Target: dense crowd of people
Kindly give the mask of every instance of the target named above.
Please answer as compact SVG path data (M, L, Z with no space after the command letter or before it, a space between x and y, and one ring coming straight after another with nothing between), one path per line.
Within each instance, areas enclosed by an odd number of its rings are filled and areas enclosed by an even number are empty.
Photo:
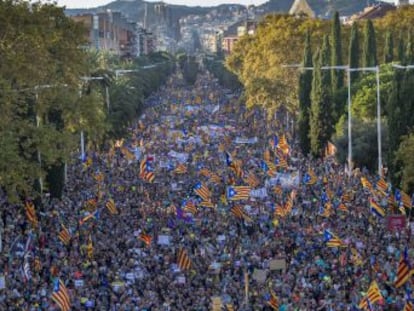
M397 289L394 284L400 259L407 246L409 259L413 248L409 223L400 230L390 231L384 217L372 214L372 199L388 214L395 212L388 205L387 190L383 195L374 188L378 177L355 171L351 177L330 155L321 160L305 157L299 152L293 136L276 116L266 121L259 110L246 110L237 95L222 89L208 73L200 76L195 86L185 86L177 75L147 101L148 107L127 138L119 141L107 151L89 151L85 161L75 160L69 165L63 200L51 199L45 193L42 206L35 206L37 224L30 220L24 207L11 205L1 196L3 229L2 240L0 306L1 310L58 310L63 307L51 296L57 279L64 283L70 298L70 310L115 310L119 311L198 310L357 310L374 280L382 293L366 307L375 310L403 310L411 279ZM234 199L230 190L242 185L251 187L252 191L248 198ZM361 176L372 183L374 189L361 185ZM337 237L338 247L328 244Z

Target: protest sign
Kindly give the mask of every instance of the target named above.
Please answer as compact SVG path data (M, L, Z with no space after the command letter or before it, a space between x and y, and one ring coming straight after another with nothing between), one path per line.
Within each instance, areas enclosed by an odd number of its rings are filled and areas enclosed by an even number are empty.
M212 310L215 311L221 311L222 306L222 302L221 297L217 296L213 297L212 298Z
M264 283L266 281L267 275L267 271L265 270L259 269L255 269L253 273L253 274L252 278L258 282L259 283Z
M270 270L281 270L285 271L286 269L286 260L284 259L274 259L270 261L269 266Z
M3 289L5 289L6 288L5 277L4 275L0 275L0 290Z
M170 245L170 240L171 236L167 235L159 235L158 238L157 244L160 245Z

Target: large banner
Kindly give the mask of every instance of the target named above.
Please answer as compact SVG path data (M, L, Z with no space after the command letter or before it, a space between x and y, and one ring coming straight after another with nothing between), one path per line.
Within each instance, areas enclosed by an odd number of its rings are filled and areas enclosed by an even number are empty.
M253 189L250 192L250 197L256 198L260 198L262 199L268 197L267 190L264 186L263 188Z
M236 144L254 144L258 142L258 138L257 137L249 138L245 138L237 137L235 141Z
M280 185L284 188L295 188L299 187L300 181L300 175L298 171L294 171L296 172L288 173L278 173L272 178L266 180L265 182L265 186L267 187L271 187L276 185Z
M181 163L183 163L187 162L189 155L188 153L182 153L176 152L172 150L168 153L168 157L169 156L176 159Z

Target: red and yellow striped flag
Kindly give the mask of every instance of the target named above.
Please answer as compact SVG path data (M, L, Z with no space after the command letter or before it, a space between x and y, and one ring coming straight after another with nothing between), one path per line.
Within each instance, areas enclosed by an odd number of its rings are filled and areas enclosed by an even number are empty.
M65 245L69 245L71 239L71 235L67 228L62 224L62 229L58 235L59 240Z
M241 206L233 206L235 207L231 208L231 212L236 218L241 219L248 221L252 221L252 220L245 212Z
M244 179L244 180L250 187L255 188L260 184L260 182L258 178L257 178L253 172L249 172L247 176Z
M183 174L187 173L187 167L183 164L179 163L181 164L178 164L174 171L175 173L179 174Z
M70 311L71 305L71 303L69 293L66 287L63 282L59 279L60 280L56 280L51 298L59 307L62 311Z
M143 241L146 245L148 247L149 247L152 241L152 237L149 234L141 233L139 237L139 240Z
M92 259L93 257L94 249L92 241L91 235L89 235L87 247L87 255L89 259Z
M210 176L210 181L216 184L220 184L222 183L222 179L221 178L218 174L214 173L211 173Z
M288 154L289 152L290 147L289 146L286 139L286 136L283 134L280 139L279 142L278 146L284 154Z
M184 271L190 269L191 267L191 261L185 249L181 248L178 252L177 260L177 264L180 269L180 270Z
M34 203L30 201L26 201L25 203L25 207L26 215L28 220L32 225L32 226L36 228L38 225L38 219L36 214L35 207Z
M105 206L111 214L116 214L118 213L115 203L113 199L109 199L107 203L106 202Z

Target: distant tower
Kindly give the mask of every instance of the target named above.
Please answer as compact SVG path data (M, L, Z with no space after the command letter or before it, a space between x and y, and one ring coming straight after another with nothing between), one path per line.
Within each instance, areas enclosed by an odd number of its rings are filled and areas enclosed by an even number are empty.
M157 16L161 22L162 23L166 23L167 19L167 5L163 2L161 2L154 5L154 7L155 11Z
M148 3L145 3L144 10L144 29L148 29Z
M312 18L315 18L316 16L315 12L313 11L306 0L295 0L289 12L290 15L296 15L300 16L305 15Z
M409 0L395 0L395 6L399 7L404 5L408 5L409 4Z

